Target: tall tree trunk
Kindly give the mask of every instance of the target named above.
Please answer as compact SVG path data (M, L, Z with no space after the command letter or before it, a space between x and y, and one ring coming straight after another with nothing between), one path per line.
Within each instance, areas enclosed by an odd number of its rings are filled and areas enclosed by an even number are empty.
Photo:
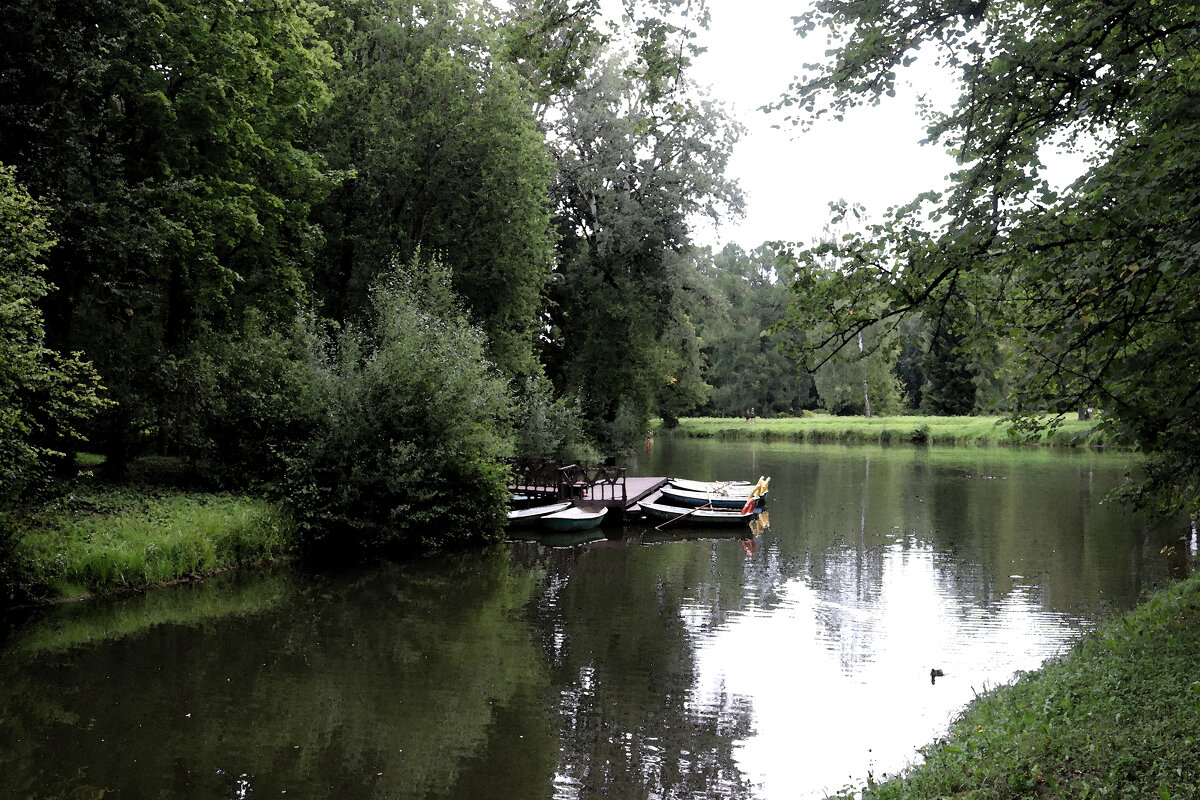
M868 381L868 377L864 374L863 388L864 394L865 417L871 418L871 411L869 398ZM864 350L861 330L857 335L858 348L861 356Z

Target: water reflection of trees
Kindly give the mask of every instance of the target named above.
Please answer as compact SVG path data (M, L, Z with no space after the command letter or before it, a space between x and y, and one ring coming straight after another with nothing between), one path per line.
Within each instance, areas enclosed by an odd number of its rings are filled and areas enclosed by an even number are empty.
M805 447L672 441L662 449L660 471L686 473L688 463L704 463L713 476L772 473L773 531L746 569L744 593L768 611L784 597L791 582L800 580L823 600L814 611L830 649L840 650L846 669L874 649L881 631L860 619L884 602L895 602L899 576L928 572L926 590L944 598L945 611L968 620L1017 608L1087 619L1134 605L1145 588L1185 570L1158 553L1179 535L1144 518L1121 514L1101 500L1121 478L1124 462L1104 454L1000 448Z
M530 609L546 663L554 664L552 682L558 691L557 726L561 741L555 795L561 797L749 798L750 788L738 769L732 753L735 743L749 735L753 711L744 699L726 690L702 696L696 692L695 642L698 635L717 626L745 601L737 590L741 550L700 541L638 548L636 540L547 557L546 593Z
M157 624L135 635L57 650L3 652L0 665L0 797L102 796L202 798L285 792L308 798L548 796L556 762L553 732L538 710L546 678L519 614L536 587L533 573L513 569L501 553L430 565L383 565L355 574L293 582L273 607L208 619L195 625Z

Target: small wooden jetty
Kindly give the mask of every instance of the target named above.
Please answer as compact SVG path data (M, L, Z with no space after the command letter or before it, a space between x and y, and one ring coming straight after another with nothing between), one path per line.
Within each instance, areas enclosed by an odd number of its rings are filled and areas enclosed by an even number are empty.
M512 493L547 499L569 500L579 507L592 510L608 508L605 520L607 524L620 523L632 507L661 488L668 480L664 477L628 477L625 467L591 464L583 462L565 462L552 459L519 459L511 461L512 475L509 489Z

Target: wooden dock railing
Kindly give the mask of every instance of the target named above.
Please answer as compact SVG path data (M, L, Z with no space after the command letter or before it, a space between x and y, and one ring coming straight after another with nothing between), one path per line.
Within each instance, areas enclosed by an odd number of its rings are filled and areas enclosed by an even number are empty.
M560 498L585 498L591 501L608 501L619 502L623 508L627 500L626 483L626 467L579 464L571 464L560 468L560 485L566 491L566 495L560 492Z
M595 501L607 501L613 504L626 502L626 467L621 467L589 464L585 462L564 462L553 459L513 459L510 463L512 474L509 488L516 492L557 497L561 499L585 499Z

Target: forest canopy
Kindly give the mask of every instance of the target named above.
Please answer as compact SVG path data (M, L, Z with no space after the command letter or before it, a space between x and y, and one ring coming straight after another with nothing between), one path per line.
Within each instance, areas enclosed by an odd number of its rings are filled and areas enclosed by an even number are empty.
M494 539L506 456L610 453L664 407L681 414L708 396L687 288L697 283L690 218L738 211L741 195L724 173L738 126L687 77L700 18L673 0L629 0L618 20L604 20L596 0L495 4L480 0L243 0L165 0L144 4L13 0L0 18L0 144L4 205L6 331L3 400L4 504L33 499L52 487L52 467L69 473L78 448L99 452L111 476L146 454L180 460L202 485L282 491L308 522L368 543L394 530L413 543L446 526ZM459 513L451 495L474 496L483 506Z

